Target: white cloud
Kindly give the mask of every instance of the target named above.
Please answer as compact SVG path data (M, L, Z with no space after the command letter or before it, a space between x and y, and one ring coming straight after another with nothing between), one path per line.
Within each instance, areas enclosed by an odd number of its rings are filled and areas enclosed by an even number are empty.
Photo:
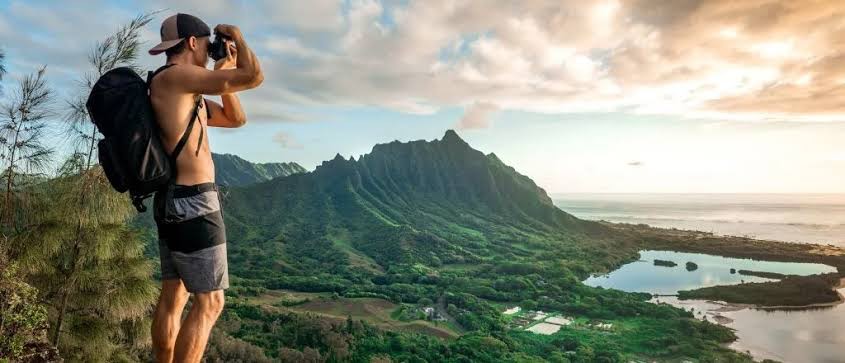
M408 113L423 114L484 99L502 109L554 113L620 110L626 112L651 113L739 120L768 120L825 121L842 119L841 103L845 102L845 51L842 47L841 20L845 15L845 2L821 0L811 5L783 0L736 1L724 0L671 2L659 1L584 0L488 1L453 0L397 1L356 0L262 1L257 2L180 0L139 5L138 9L194 12L212 25L223 21L241 26L249 43L257 51L266 75L263 87L243 94L244 105L262 117L287 113L292 106L375 106ZM9 35L8 25L0 29L0 40L10 46L10 64L46 62L54 69L70 73L84 66L86 49L103 35L134 15L99 1L48 7L17 1L9 5L10 14L0 14L0 23L22 22L39 32ZM157 43L158 19L143 36L148 43ZM84 22L72 21L96 10L106 14ZM142 63L152 66L162 59L143 56Z
M304 147L288 133L283 131L280 131L273 135L272 141L278 144L283 148L300 149Z
M322 52L314 49L308 48L301 43L296 37L281 36L279 37L274 37L266 39L263 43L264 48L273 54L293 56L303 58L312 58L321 56Z
M498 106L494 104L483 102L476 102L469 108L458 123L456 127L460 129L471 129L486 128L490 126L490 118L493 113L498 110Z

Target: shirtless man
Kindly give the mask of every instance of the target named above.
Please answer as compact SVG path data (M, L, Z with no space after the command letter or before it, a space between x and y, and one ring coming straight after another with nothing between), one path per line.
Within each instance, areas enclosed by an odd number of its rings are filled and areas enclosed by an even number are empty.
M231 39L227 42L228 56L214 63L214 71L206 68L211 31L205 23L193 16L179 13L164 20L161 27L161 43L148 52L153 55L165 52L167 56L166 65L150 75L150 97L160 128L160 136L165 148L175 160L176 176L174 184L156 193L154 200L154 216L158 228L162 279L162 286L152 325L152 341L157 362L200 362L211 330L223 308L224 290L229 287L226 255L226 236L207 134L207 127L239 127L245 124L246 116L235 93L260 86L263 76L257 58L247 45L239 29L231 25L218 25L214 31ZM185 321L181 322L182 312L190 294L194 295L192 306ZM202 95L220 95L222 104L206 99Z

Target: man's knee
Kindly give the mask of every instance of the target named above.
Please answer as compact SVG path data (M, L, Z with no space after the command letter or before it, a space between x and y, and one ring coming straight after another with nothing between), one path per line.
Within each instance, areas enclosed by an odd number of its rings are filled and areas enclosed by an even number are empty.
M199 309L202 314L209 317L217 318L223 310L225 299L223 290L214 290L216 291L203 292L194 294L194 299L193 308Z

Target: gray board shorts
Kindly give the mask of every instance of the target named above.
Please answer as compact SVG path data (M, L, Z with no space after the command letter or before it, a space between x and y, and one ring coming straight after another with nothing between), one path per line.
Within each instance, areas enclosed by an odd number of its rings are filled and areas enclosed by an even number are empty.
M189 293L205 292L229 288L225 227L217 184L209 182L191 185L172 184L156 192L154 198L154 218L158 230L162 280L181 279ZM172 196L168 204L166 196L169 192Z

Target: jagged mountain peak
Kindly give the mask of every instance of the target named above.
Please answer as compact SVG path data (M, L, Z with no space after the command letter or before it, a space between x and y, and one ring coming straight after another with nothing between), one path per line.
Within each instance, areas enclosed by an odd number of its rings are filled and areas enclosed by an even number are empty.
M330 173L328 174L334 175L344 170L352 170L348 168L354 165L358 162L352 157L348 159L344 158L340 153L336 153L336 154L333 158L329 160L325 160L319 165L315 168L314 173L319 174Z
M441 139L400 142L396 140L375 145L371 152L358 158L344 159L339 153L331 160L325 161L314 171L321 185L341 185L347 189L347 183L367 191L363 192L380 196L386 200L407 200L412 194L424 198L441 198L473 208L485 208L494 213L511 213L534 216L539 219L553 218L547 209L556 209L546 192L530 179L504 163L493 153L486 154L473 148L452 129L446 131Z
M447 129L443 137L441 138L440 142L449 145L454 145L469 146L469 144L464 141L453 129Z
M447 129L444 134L443 140L448 139L455 138L460 139L459 135L453 130L455 129Z
M372 155L377 155L381 153L403 152L409 150L414 150L418 152L425 149L432 150L441 149L440 146L446 146L450 153L462 149L468 151L477 152L453 130L449 129L444 134L442 138L429 141L424 139L412 140L404 142L398 140L394 140L389 142L375 144L370 153L363 155L359 160L366 158Z

